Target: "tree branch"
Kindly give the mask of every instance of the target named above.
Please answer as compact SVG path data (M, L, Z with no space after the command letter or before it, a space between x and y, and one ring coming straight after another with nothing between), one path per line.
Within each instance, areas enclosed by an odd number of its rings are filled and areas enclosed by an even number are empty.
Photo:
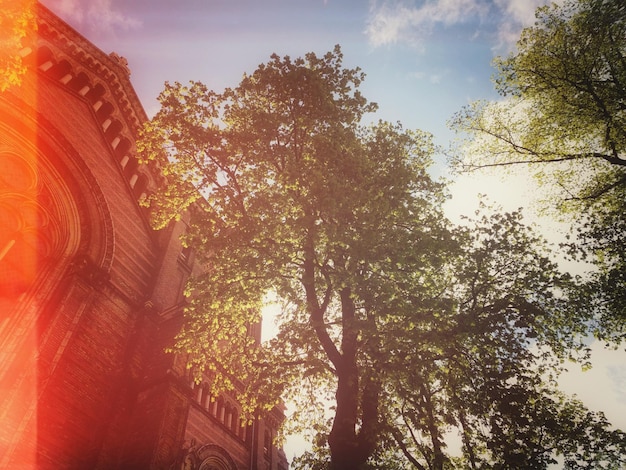
M326 304L320 305L317 295L315 277L315 259L313 235L310 230L306 237L304 249L303 274L301 281L304 287L311 324L319 340L321 345L329 359L337 369L342 368L342 356L328 332L324 321L325 307Z
M598 152L588 152L590 153L570 154L564 154L546 159L533 159L481 164L466 164L467 171L473 171L488 168L509 166L525 164L539 164L554 163L592 158L602 159L613 165L620 166L626 166L626 160L610 155ZM550 155L546 153L532 152L532 154L538 157ZM500 139L505 141L509 143L506 139ZM491 134L497 138L499 136ZM513 146L516 144L510 144Z
M394 439L407 459L416 467L420 470L427 470L425 466L424 466L411 454L403 440L403 437L399 430L392 426L390 426L390 431Z

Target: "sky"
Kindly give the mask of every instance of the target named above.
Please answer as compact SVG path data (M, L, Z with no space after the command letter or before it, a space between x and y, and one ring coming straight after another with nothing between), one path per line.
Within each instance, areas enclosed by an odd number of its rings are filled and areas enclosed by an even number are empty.
M367 74L361 90L365 97L379 105L375 119L399 121L407 128L424 130L432 133L436 143L445 147L455 137L445 124L463 106L477 99L498 99L489 77L494 73L490 63L496 55L504 55L512 51L522 27L533 24L535 7L547 3L539 0L41 0L44 4L105 52L116 52L128 60L131 71L131 80L149 116L158 110L157 97L165 82L199 80L215 91L237 85L245 72L250 73L260 64L268 61L272 53L293 58L312 52L322 55L340 43L346 67L358 66ZM562 383L566 391L578 394L592 409L605 411L611 421L626 430L626 351L609 351L594 342L594 369L583 374L575 364ZM453 198L447 206L448 215L455 220L461 214L471 214L477 206L477 193L486 193L507 211L530 205L527 215L547 231L556 233L560 228L552 221L538 216L533 206L537 191L533 181L520 174L493 174L458 177L451 188ZM290 459L299 449L297 444L288 444L287 455ZM438 173L445 173L445 158L437 159Z
M434 133L439 142L447 138L446 121L460 106L474 99L495 96L489 78L492 72L490 66L494 52L506 52L514 41L511 31L519 32L520 26L532 20L537 0L443 0L422 2L347 0L132 0L44 0L43 2L106 52L114 51L127 58L131 67L133 83L150 116L158 109L155 99L166 81L200 80L216 91L238 84L244 72L251 72L274 53L296 57L311 51L322 55L340 43L347 67L359 66L368 74L362 90L366 97L380 104L378 117Z

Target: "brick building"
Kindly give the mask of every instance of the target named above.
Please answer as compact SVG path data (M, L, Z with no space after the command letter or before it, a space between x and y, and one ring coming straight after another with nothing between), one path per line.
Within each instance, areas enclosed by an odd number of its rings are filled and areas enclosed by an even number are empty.
M180 326L182 287L193 268L193 260L181 247L178 237L186 228L183 220L158 233L150 229L147 211L137 203L143 193L158 187L158 173L139 164L134 157L134 139L146 115L130 83L128 64L117 55L104 53L47 9L38 4L38 34L25 42L21 53L29 68L22 85L0 93L0 468L23 469L99 468L210 469L230 470L287 468L285 454L271 443L283 415L280 410L250 425L240 423L238 405L229 395L210 400L203 386L190 381L183 358L163 353Z

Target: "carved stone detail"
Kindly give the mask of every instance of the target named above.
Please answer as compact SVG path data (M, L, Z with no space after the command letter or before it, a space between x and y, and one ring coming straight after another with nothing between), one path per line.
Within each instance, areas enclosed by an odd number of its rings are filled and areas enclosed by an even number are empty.
M70 273L79 275L82 278L92 286L99 288L104 286L109 281L110 277L109 273L95 264L87 255L77 255L71 263L70 266Z
M236 465L226 450L218 445L212 444L197 446L195 439L192 439L184 444L176 459L170 467L170 470L236 470Z

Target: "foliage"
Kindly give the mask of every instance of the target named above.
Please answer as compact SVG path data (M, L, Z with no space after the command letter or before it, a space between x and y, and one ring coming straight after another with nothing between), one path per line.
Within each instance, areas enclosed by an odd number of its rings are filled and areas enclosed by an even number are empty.
M164 189L148 198L159 227L186 209L193 213L185 242L194 247L205 269L189 282L185 323L173 351L188 355L190 367L213 374L213 395L232 388L250 414L276 404L284 390L299 401L298 416L315 437L315 449L297 459L296 469L417 468L461 468L469 462L476 468L506 468L531 449L527 461L540 468L558 451L572 458L586 444L571 426L551 427L548 417L574 405L576 418L587 411L553 395L548 382L566 358L584 358L584 347L578 340L588 320L583 309L571 310L563 300L573 280L560 274L542 251L540 240L522 224L518 213L483 217L467 228L453 228L440 212L445 190L426 173L434 149L429 135L384 122L363 127L361 117L376 108L357 91L364 75L357 69L344 69L339 47L321 57L311 53L300 59L274 56L234 88L216 94L200 83L167 85L160 98L162 109L146 127L139 149L144 160L157 162L166 178ZM259 320L260 309L269 292L282 304L280 332L269 344L254 344L246 328ZM598 435L585 436L591 446L609 435L623 449L620 433L609 431L607 423L592 416L581 429L596 422ZM446 449L445 434L456 430L464 435L464 454L455 460ZM335 400L330 421L321 408L328 398ZM590 463L600 453L596 447L581 458ZM528 436L523 442L515 437L521 432ZM548 410L535 418L537 409Z
M403 348L407 356L392 356L399 362L390 364L389 368L400 372L393 377L385 420L388 431L414 468L546 468L559 453L567 459L602 468L600 462L616 469L626 448L625 435L619 431L612 431L605 418L586 411L580 403L567 399L555 390L553 380L561 367L559 361L568 357L572 351L581 351L585 360L584 345L571 341L585 331L585 316L572 308L565 295L573 286L569 276L560 274L541 247L542 241L522 224L519 212L480 217L461 230L464 250L454 261L449 296L453 304L448 312L437 312L425 317ZM461 438L461 456L456 456L448 450L446 442L453 434ZM615 448L602 447L609 442L614 443Z
M479 168L524 165L524 170L534 172L544 186L553 189L549 202L558 201L560 214L570 216L575 224L577 237L574 251L580 256L595 260L598 270L588 288L590 295L582 301L597 308L596 334L602 338L619 341L626 336L625 300L626 260L619 240L624 232L626 172L626 6L619 2L604 0L566 0L561 7L555 4L537 9L537 23L522 32L516 52L495 61L497 90L507 99L493 103L474 103L456 115L452 123L457 130L470 134L467 150L455 163L461 169L472 171Z
M34 12L35 0L0 0L0 92L21 83L21 76L25 73L26 69L19 52L22 48L22 39L36 30L36 26Z

